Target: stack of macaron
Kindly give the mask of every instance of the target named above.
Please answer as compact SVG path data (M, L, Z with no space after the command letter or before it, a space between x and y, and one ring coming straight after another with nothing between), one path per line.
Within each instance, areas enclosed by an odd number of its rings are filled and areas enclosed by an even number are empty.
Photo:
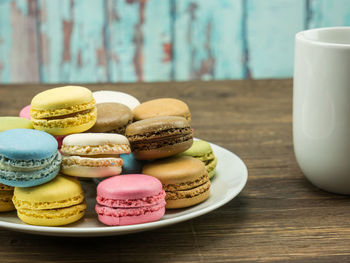
M30 104L20 111L20 117L0 117L0 213L17 209L17 215L24 223L45 226L59 226L76 222L85 216L86 202L80 180L92 177L98 183L95 209L98 221L106 225L127 225L144 223L159 220L164 214L166 209L186 208L205 201L210 196L210 180L214 175L217 162L209 143L202 141L194 141L191 125L191 114L187 104L178 99L166 98L155 99L141 103L131 95L122 92L110 91L99 91L92 93L89 89L78 86L65 86L44 91L34 96Z

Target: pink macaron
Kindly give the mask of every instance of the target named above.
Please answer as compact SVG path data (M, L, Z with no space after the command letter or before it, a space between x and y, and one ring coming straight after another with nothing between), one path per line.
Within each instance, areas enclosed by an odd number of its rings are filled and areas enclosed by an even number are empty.
M155 221L160 219L165 214L165 191L163 190L161 182L156 178L151 176L140 174L129 174L127 175L123 175L111 177L99 183L97 187L97 203L95 207L99 221L107 225L113 226L118 225L131 225Z

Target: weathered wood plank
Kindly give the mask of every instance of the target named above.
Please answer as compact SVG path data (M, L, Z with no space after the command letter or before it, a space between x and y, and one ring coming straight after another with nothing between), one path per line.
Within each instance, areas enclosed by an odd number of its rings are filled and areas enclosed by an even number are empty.
M12 43L12 38L10 37L12 34L12 28L10 25L10 16L11 4L11 0L4 1L0 1L0 83L9 83L12 81L11 76L11 68L10 55Z
M36 0L10 0L12 1L5 0L0 2L0 76L0 81L6 83L10 82L14 83L29 82L38 82L40 78L39 74L37 30L36 18L37 8Z
M142 57L142 38L141 36L142 32L136 29L142 27L139 14L140 8L140 3L137 1L115 0L107 0L108 20L107 36L109 49L108 57L109 61L109 67L110 77L112 82L118 82L122 81L127 82L133 82L139 80L143 80L143 73L142 64L140 64ZM142 1L143 9L145 3Z
M201 79L206 80L210 79L239 78L243 77L242 56L243 56L242 33L242 10L241 1L212 1L190 0L184 0L180 1L175 1L176 5L175 12L175 41L174 46L175 80Z
M44 0L40 0L40 11L41 52L41 57L43 82L101 82L108 81L108 77L107 54L105 42L105 29L106 25L105 14L105 1L81 0L54 0L48 1Z
M331 0L310 0L310 20L308 24L309 28L321 27L334 26L350 26L350 4L348 0L335 0L337 1Z
M141 28L143 35L143 50L144 58L143 63L144 81L167 81L171 80L172 60L172 50L171 27L171 0L147 0L145 3L144 11L140 10L139 14L144 16L144 21L143 28Z
M247 0L247 25L248 61L249 69L253 78L261 78L288 77L292 76L293 70L294 42L295 33L304 29L304 23L306 15L305 0Z

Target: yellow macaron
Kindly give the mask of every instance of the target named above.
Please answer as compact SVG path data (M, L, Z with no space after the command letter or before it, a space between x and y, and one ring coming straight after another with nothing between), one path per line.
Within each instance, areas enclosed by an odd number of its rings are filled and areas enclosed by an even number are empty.
M78 86L66 86L47 90L36 95L32 100L30 113L34 128L36 129L45 131L53 135L64 135L82 132L91 128L96 122L97 113L95 101L90 90L86 88Z
M13 193L13 187L5 185L0 183L0 212L6 212L14 210L15 208L12 201Z
M80 183L76 178L60 175L53 180L45 184L33 187L23 188L16 187L14 191L13 202L17 210L18 217L24 222L31 225L52 226L58 226L72 223L82 218L85 214L86 204L84 200L84 193Z

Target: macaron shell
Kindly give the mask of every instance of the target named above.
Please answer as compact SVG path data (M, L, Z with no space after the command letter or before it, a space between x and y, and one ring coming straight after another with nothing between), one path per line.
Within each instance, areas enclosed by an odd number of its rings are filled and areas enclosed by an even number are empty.
M44 132L35 130L27 129L14 129L12 130L8 130L0 133L0 154L8 158L16 160L35 160L47 158L51 156L57 152L58 144L54 137Z
M14 191L14 201L17 207L22 207L29 208L28 206L24 206L24 204L30 205L30 208L41 209L45 209L60 208L74 205L80 203L82 199L83 190L79 181L72 177L60 175L51 181L46 184L35 187L25 188L16 187Z
M187 156L182 156L180 157L174 157L156 161L145 165L142 170L142 173L147 174L153 176L157 178L161 181L164 186L168 185L187 184L191 182L195 182L203 177L206 173L205 166L202 162L195 158ZM201 184L201 182L198 183Z
M142 150L135 149L134 148L133 153L136 159L141 160L151 160L164 158L176 155L177 154L182 152L191 147L193 140L191 139L189 140L172 144L168 145L159 146L158 148L152 149L153 148ZM168 143L172 143L171 140L167 140Z
M20 219L27 224L43 226L60 226L69 224L78 221L85 215L86 203L76 205L65 208L54 209L44 210L17 210L17 214Z
M31 121L25 118L19 117L0 117L0 132L1 132L12 129L33 129L33 126Z
M111 199L119 199L123 200L130 199L139 199L157 195L163 190L161 182L157 179L151 176L140 174L131 174L125 175L115 176L107 179L101 182L97 187L97 195L104 198Z
M29 120L31 120L30 112L31 106L32 105L28 105L26 106L20 111L19 116L23 118L25 118Z
M142 103L133 110L135 120L141 120L150 118L158 116L178 116L183 117L189 121L191 120L191 116L190 111L186 103L180 100L171 98L162 98L158 99L152 100Z
M13 205L12 199L13 195L13 191L0 191L0 212L6 212L15 210L14 203Z
M107 132L118 131L122 134L126 133L125 132L126 126L132 122L133 116L132 112L129 107L119 103L102 103L96 105L97 109L97 120L94 126L86 132Z
M213 179L215 177L216 173L216 169L213 169L215 170L210 170L212 171L208 172L209 179Z
M212 178L215 174L215 170L217 169L215 169L217 165L217 158L212 159L211 161L207 161L206 168L207 171L209 175L209 178Z
M93 92L93 95L96 101L96 104L105 103L120 103L130 108L130 110L133 110L136 106L140 105L140 102L134 97L126 93L115 91L109 91L101 90L103 91L99 91Z
M6 185L0 183L0 194L2 190L3 191L13 191L14 189L14 187Z
M84 87L78 86L63 86L65 87L60 87L47 90L40 93L35 96L32 100L31 104L32 110L48 110L65 109L69 107L78 105L83 104L87 104L94 100L92 94L90 90ZM74 111L76 112L84 109L79 109Z
M166 199L166 208L169 209L184 208L192 206L200 203L204 201L209 198L210 194L210 190L208 190L198 195L187 198L175 199L170 199L172 200Z
M195 142L194 140L192 147L187 150L181 154L180 155L190 156L195 157L199 157L207 155L212 153L212 149L209 143L205 141L201 140L196 140Z
M125 225L129 225L138 224L156 221L160 219L165 213L165 207L163 207L158 210L134 216L127 216L117 217L109 215L98 214L98 217L99 221L105 224L110 226Z
M97 146L101 145L120 144L124 144L129 145L129 143L128 139L124 136L119 134L103 133L84 133L80 134L73 134L68 136L64 139L63 144L67 146Z
M167 130L172 129L191 128L188 122L184 118L175 116L158 116L160 117L156 117L138 121L133 123L127 127L126 131L126 135L127 137L135 135L148 135L149 133L163 131Z
M92 167L76 165L72 165L74 166L62 166L61 172L66 175L67 175L86 178L101 178L118 175L122 172L122 167L110 166L112 167Z

